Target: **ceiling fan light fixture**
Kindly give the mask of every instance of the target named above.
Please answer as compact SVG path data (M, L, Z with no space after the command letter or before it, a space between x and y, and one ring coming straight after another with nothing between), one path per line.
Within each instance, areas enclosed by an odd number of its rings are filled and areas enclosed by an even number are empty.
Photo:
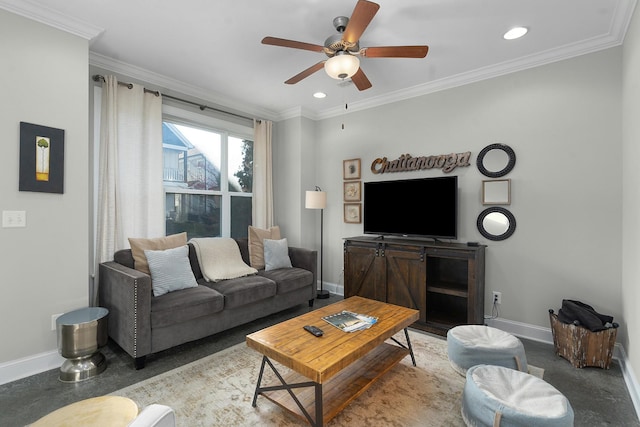
M515 27L507 31L503 36L503 38L507 40L513 40L519 38L523 36L528 32L528 28L524 27Z
M359 59L345 51L339 51L325 62L324 67L327 74L334 79L341 80L352 77L359 69Z

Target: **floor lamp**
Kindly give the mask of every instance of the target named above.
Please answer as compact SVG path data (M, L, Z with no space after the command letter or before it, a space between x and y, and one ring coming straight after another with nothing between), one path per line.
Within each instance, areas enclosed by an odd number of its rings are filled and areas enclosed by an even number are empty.
M305 208L310 209L320 209L321 211L320 259L320 277L321 287L317 294L317 299L326 299L330 296L329 292L323 289L323 212L326 205L326 192L322 191L320 187L316 186L314 191L306 191Z

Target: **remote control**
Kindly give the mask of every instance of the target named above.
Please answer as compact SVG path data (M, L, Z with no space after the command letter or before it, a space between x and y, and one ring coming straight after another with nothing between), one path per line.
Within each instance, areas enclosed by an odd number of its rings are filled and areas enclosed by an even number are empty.
M317 337L319 337L323 335L323 331L319 328L315 326L314 326L306 325L308 326L304 326L303 329Z

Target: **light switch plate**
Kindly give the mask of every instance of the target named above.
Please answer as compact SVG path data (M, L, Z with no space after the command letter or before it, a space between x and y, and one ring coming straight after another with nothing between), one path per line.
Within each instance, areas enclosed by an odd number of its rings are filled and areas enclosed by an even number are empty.
M26 211L2 211L2 228L11 228L26 227Z

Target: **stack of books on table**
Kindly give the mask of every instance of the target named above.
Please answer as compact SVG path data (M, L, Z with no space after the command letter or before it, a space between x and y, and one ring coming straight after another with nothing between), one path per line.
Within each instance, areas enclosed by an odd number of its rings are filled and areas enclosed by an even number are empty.
M353 332L369 328L377 322L377 318L371 316L345 311L344 311L323 317L322 319L341 330L345 332Z

